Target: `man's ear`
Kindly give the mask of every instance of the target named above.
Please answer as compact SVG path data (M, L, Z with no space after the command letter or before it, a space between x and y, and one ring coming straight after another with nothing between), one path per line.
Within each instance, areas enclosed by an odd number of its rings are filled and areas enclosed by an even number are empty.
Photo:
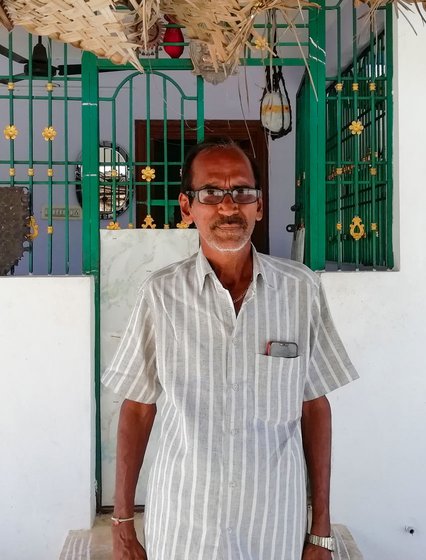
M183 221L189 225L193 223L193 220L191 212L191 207L189 199L189 197L183 193L180 193L178 199L181 211L182 219Z

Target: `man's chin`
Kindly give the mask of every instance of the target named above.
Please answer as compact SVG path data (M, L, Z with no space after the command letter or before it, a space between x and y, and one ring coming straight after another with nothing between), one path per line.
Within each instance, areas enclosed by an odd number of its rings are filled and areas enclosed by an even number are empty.
M211 240L206 240L208 245L213 249L220 252L227 253L236 253L242 250L246 246L250 239L231 240L215 240L209 239Z

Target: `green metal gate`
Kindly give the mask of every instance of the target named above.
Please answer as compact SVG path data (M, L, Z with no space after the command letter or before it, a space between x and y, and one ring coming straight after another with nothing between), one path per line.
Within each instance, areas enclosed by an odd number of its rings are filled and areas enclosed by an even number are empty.
M393 268L392 233L392 7L379 11L374 22L360 18L360 12L353 6L350 13L347 5L340 0L335 6L327 6L327 19L334 18L336 38L327 52L326 126L325 141L318 145L320 153L310 150L312 129L309 128L311 115L308 99L312 87L306 74L298 93L297 100L296 224L306 227L306 263L313 268L320 269L347 268L354 267ZM317 177L308 172L313 160L322 159L325 149L325 165ZM351 16L350 35L344 26L345 16ZM313 249L317 235L321 240L321 246ZM350 48L350 62L343 59ZM335 65L329 64L334 52Z
M81 117L81 71L76 75L69 75L69 49L67 45L21 33L8 33L0 29L1 62L4 72L0 72L0 113L2 117L2 136L0 140L0 188L23 187L29 192L29 213L31 220L26 242L24 255L18 266L12 269L13 274L72 274L81 273L81 210L78 206L74 194L76 181L74 174L75 167L81 163L80 125ZM58 60L60 64L54 65L53 60Z

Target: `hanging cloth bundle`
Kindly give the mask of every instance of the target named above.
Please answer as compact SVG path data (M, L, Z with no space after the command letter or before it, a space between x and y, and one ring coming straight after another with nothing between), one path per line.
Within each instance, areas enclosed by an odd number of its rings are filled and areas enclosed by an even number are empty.
M292 129L292 110L281 66L275 66L269 65L265 68L266 78L266 83L261 100L260 109L260 116L262 125L270 135L272 140L286 136ZM274 24L274 45L273 49L274 57L278 57L276 46L276 28Z

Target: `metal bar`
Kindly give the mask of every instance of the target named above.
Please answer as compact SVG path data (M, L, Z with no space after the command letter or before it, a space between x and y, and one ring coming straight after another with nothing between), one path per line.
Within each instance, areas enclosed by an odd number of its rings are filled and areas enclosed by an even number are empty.
M307 174L309 194L308 205L309 220L306 225L306 262L313 270L321 270L325 268L326 227L325 218L325 140L326 136L325 127L325 91L326 87L325 74L325 9L325 0L320 0L320 9L309 12L309 57L308 61L313 83L308 85L309 105L309 160L307 166Z
M53 178L52 153L52 145L53 139L47 141L48 155L48 168L47 172L48 176L48 225L47 229L48 237L48 274L52 274L53 264L53 216L52 212L53 202L53 193L52 182ZM52 119L52 92L51 88L48 88L48 97L47 101L48 115L48 122L47 126L50 128L53 124ZM48 41L49 52L48 59L48 83L50 84L52 80L51 49L51 38Z
M150 166L151 154L151 147L150 143L151 115L150 111L151 105L151 75L148 73L146 76L146 148L147 166ZM151 183L147 181L146 185L147 193L147 214L151 214Z
M386 265L390 270L394 267L393 243L392 234L393 210L393 169L392 165L393 143L393 99L391 94L393 86L393 26L392 5L386 5L385 19L386 33L385 37L386 69L386 93L387 97L386 120L387 141L386 146L387 175L386 182Z
M110 164L112 181L112 219L114 223L117 221L117 203L116 199L117 189L117 175L116 177L117 170L116 151L117 147L116 142L116 100L115 97L112 101L112 110L111 114L112 124L112 156ZM107 187L106 175L105 171L106 167L104 164L104 183L103 188ZM105 150L103 155L105 156Z
M193 65L191 59L170 59L160 58L156 59L140 59L141 64L144 68L146 74L153 70L188 70L193 71ZM269 58L252 58L248 59L240 58L240 66L265 66L266 62L275 66L304 66L305 64L303 57L298 58L277 58L269 61ZM129 65L117 65L107 60L99 60L99 68L107 70L131 70L134 68ZM297 42L293 46L298 47Z
M337 220L340 225L341 229L337 231L337 237L338 241L337 246L337 256L338 270L340 270L342 266L343 258L342 232L344 231L343 227L343 219L341 207L342 191L342 173L338 173L337 178ZM337 117L336 121L337 141L337 167L341 170L343 166L342 161L342 96L343 90L339 87L337 92ZM338 75L338 84L342 84L341 77L341 67L342 63L341 58L342 45L341 28L341 10L339 5L337 11L337 53Z
M358 120L358 89L359 85L358 80L358 49L357 14L355 5L353 5L352 12L352 20L353 24L352 41L353 73L353 78L354 80L352 88L353 94L353 120ZM354 209L355 215L359 216L359 187L358 183L359 179L359 138L356 133L353 138L354 146ZM360 262L359 253L359 241L355 241L355 262L356 268L358 271ZM354 87L356 83L357 88Z
M165 213L164 224L169 224L168 190L169 187L168 182L168 129L167 125L168 117L167 87L167 80L163 80L163 148L164 170L164 194L165 204L164 211Z
M197 76L197 143L203 142L204 138L204 81L201 76Z
M10 170L9 175L10 179L9 182L11 187L13 187L15 183L15 173L14 150L14 141L12 138L9 142L9 160ZM9 47L9 59L8 63L9 69L9 83L13 82L13 61L12 57L13 47L13 34L9 33L8 41ZM9 107L9 125L14 126L14 89L9 87L8 91Z
M372 23L370 23L370 46L369 65L371 74L370 91L370 114L371 130L370 134L371 138L371 168L373 172L370 171L371 183L371 219L367 222L372 236L371 241L372 260L373 268L377 267L377 234L370 224L375 223L377 228L378 220L376 202L376 187L377 171L376 154L377 150L376 127L376 107L375 90L376 86L375 81L376 76L375 35Z
M185 157L185 117L184 119L185 112L184 114L185 106L185 101L181 96L180 107L180 169L182 170Z
M128 210L129 214L129 222L128 227L133 227L134 219L134 207L133 209L134 201L134 169L133 142L134 136L133 119L134 109L133 105L134 101L133 94L133 77L130 82L129 95L129 138L128 140L129 150L127 166L127 172L129 181L128 188L129 206Z
M32 132L34 127L33 118L33 96L32 61L32 57L31 55L33 47L32 42L32 35L28 34L28 50L29 54L28 61L29 82L28 117L28 130ZM28 136L29 147L28 162L28 185L30 197L30 215L33 216L33 208L34 172L34 162L33 135L31 132ZM29 240L29 273L33 274L34 265L33 252L34 244L33 240Z
M64 189L65 213L65 273L69 275L70 265L70 231L69 208L69 163L68 159L69 153L69 135L68 120L69 116L67 99L68 95L68 71L67 67L68 61L68 48L66 43L63 47L64 83L64 151L65 155L64 176Z
M99 131L98 74L95 55L85 51L82 56L82 186L83 208L83 273L94 276L95 302L95 345L94 352L96 413L96 470L97 492L97 508L100 509L102 500L101 442L100 375L100 284L99 280L100 262L99 213L99 196L98 192L99 170Z

